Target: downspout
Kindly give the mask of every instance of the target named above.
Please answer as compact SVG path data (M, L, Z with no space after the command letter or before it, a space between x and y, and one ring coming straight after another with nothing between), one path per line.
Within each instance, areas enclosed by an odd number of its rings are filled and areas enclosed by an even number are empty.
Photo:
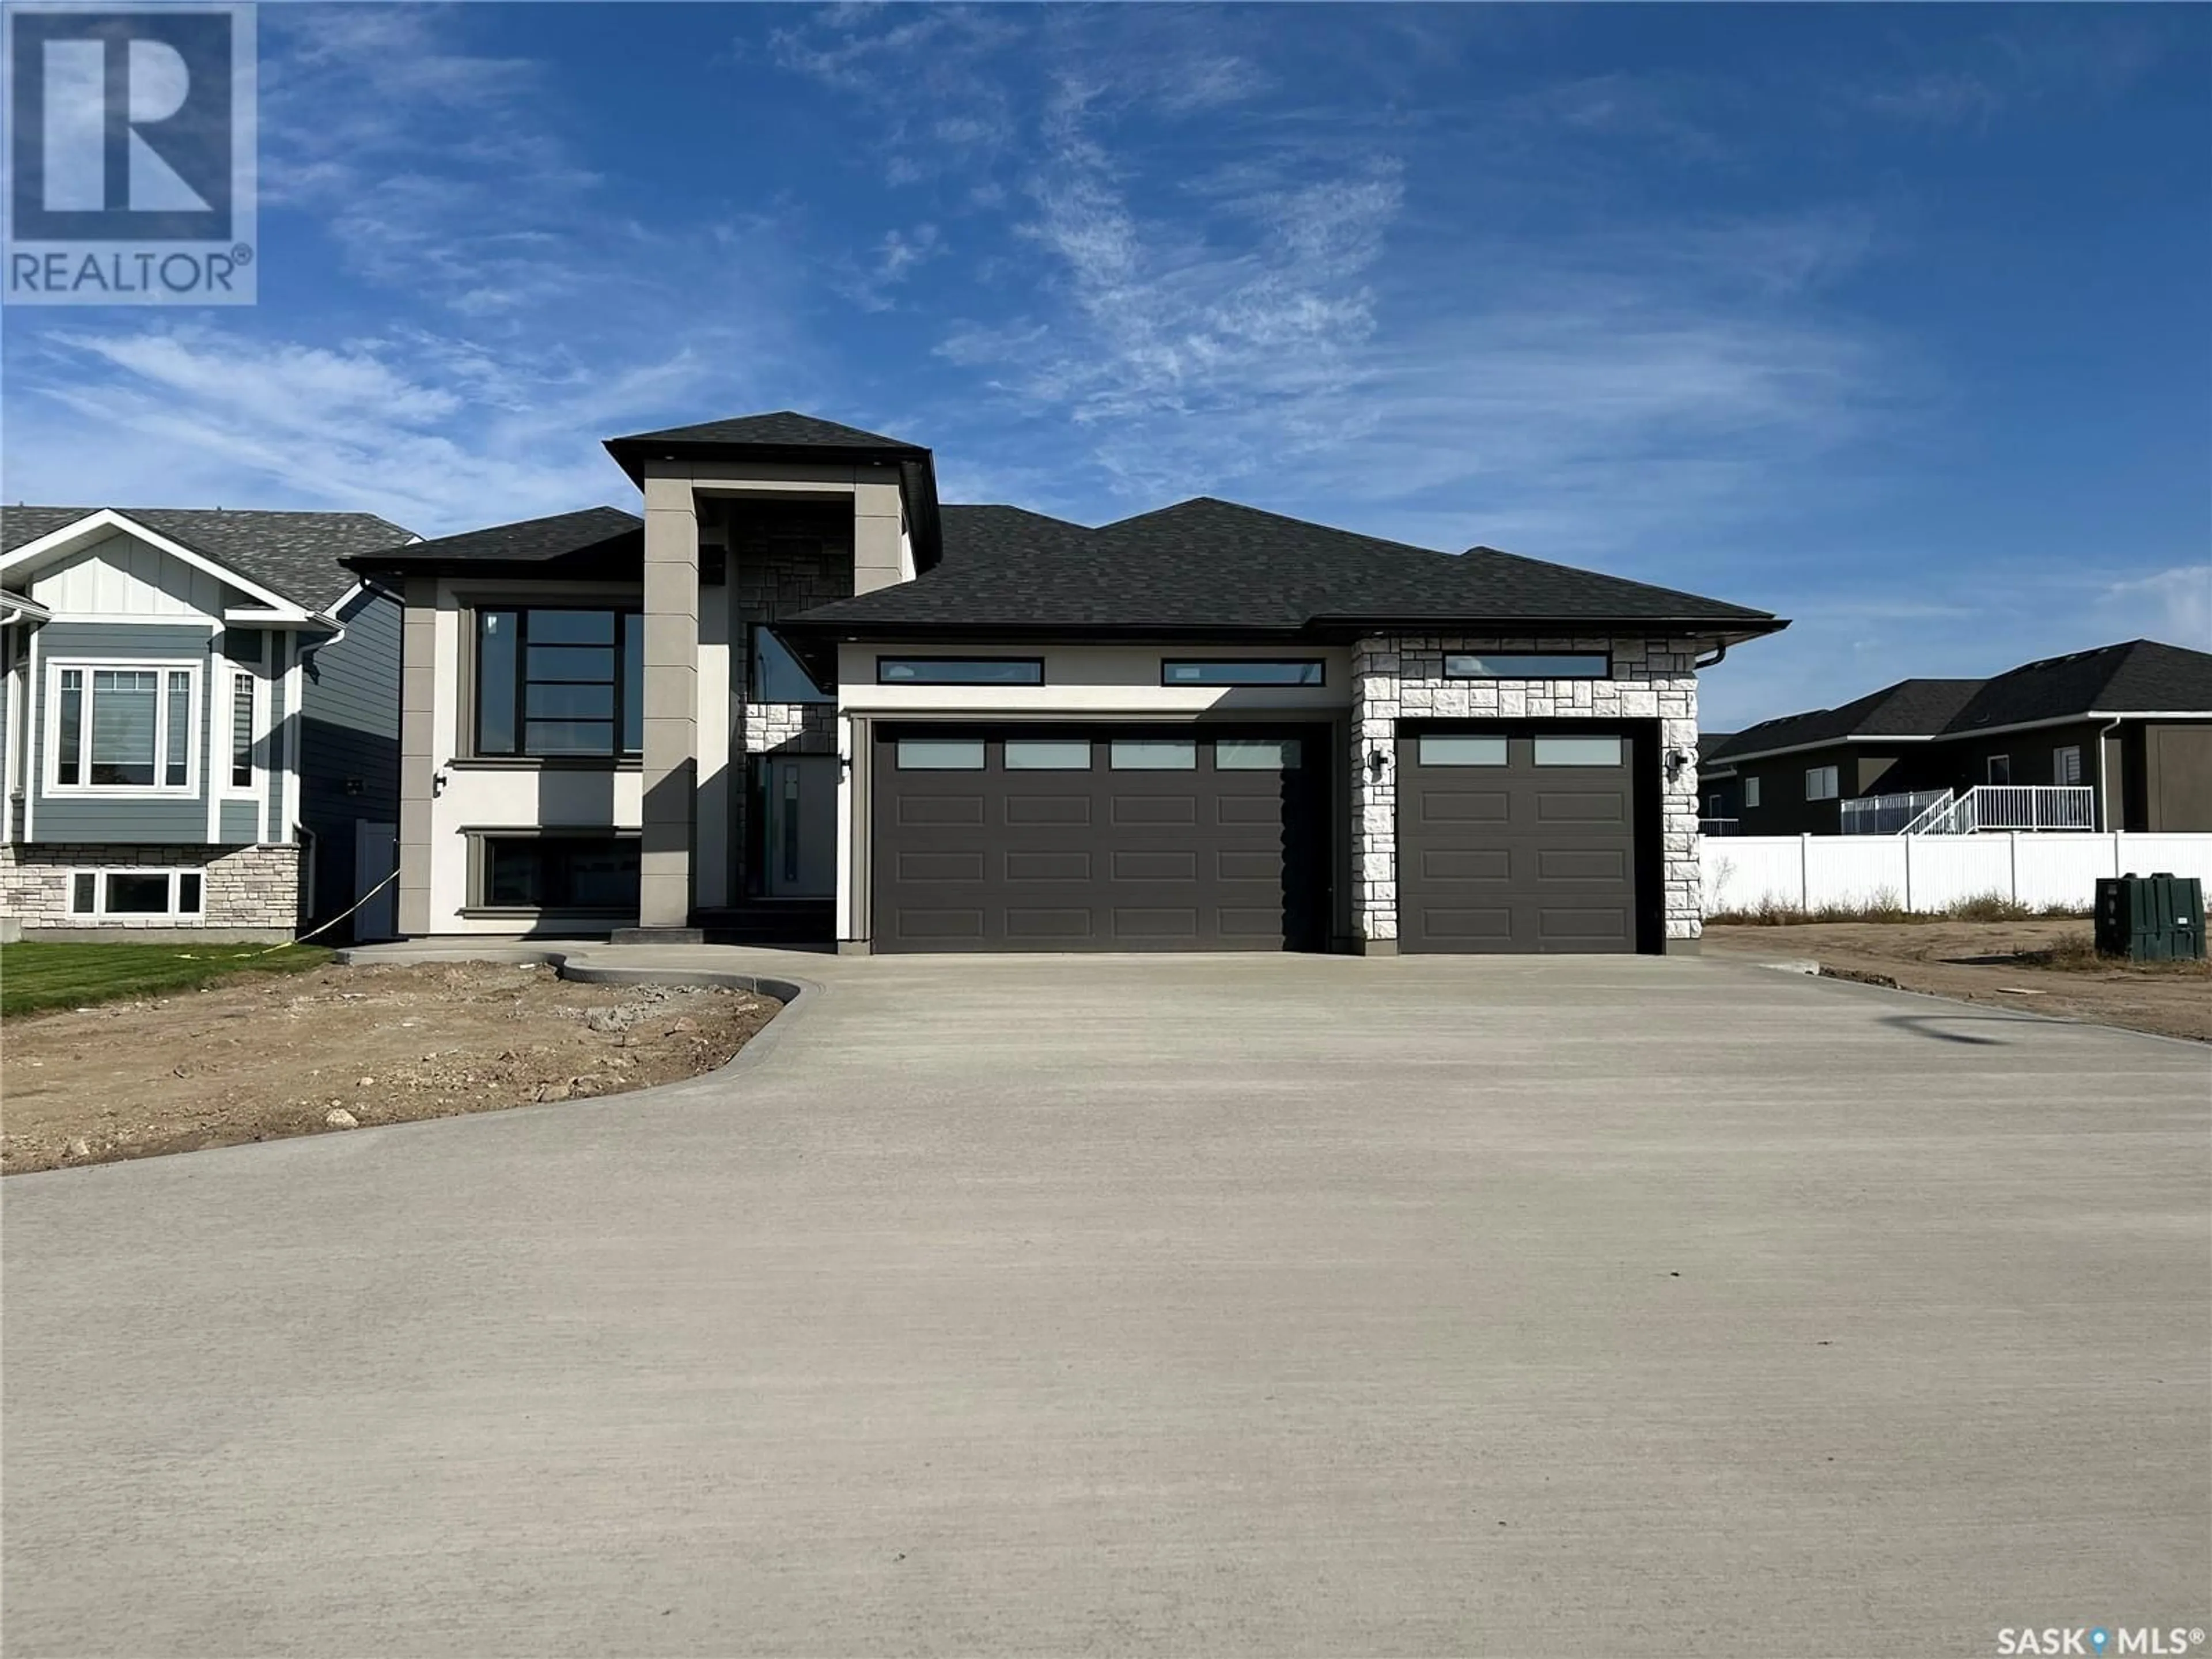
M2101 827L2108 833L2114 833L2111 823L2109 795L2112 769L2107 762L2106 738L2124 723L2124 717L2116 717L2097 733L2097 763L2099 773L2098 795Z
M1716 647L1714 654L1708 659L1700 660L1693 659L1693 671L1701 672L1717 665L1726 659L1729 647L1726 641L1722 641Z

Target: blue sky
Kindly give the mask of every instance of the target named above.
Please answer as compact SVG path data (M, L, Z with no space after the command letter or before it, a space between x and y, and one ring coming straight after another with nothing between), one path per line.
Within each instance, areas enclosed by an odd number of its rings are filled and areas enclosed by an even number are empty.
M1094 523L1203 492L1449 550L1483 543L1770 607L1797 620L1708 678L1705 715L1716 727L1848 697L1905 674L1969 675L2141 633L2212 649L2212 11L2203 7L842 8L480 5L262 8L261 303L248 310L10 309L0 321L5 500L373 508L429 535L633 495L597 444L612 433L791 406L931 445L947 501L1008 501Z

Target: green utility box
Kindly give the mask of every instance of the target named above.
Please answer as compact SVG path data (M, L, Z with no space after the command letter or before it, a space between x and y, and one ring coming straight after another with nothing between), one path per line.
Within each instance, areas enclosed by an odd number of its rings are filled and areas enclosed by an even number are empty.
M2205 912L2201 880L2161 873L2098 879L2096 884L2095 946L2100 953L2142 961L2202 959L2206 956Z

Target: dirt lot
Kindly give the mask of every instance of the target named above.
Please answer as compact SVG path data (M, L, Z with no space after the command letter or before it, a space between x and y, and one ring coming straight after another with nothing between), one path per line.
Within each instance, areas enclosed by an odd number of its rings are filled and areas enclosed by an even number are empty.
M1814 959L1828 972L1910 990L2041 1014L2212 1042L2212 963L2127 965L2095 957L2091 948L2091 923L2078 919L2011 922L1822 923L1787 926L1708 926L1704 935L1706 951L1764 960Z
M0 1171L13 1173L343 1129L325 1121L340 1110L364 1127L624 1091L696 1075L726 1062L781 1006L772 999L740 992L587 985L561 981L548 969L468 964L324 969L283 978L242 977L171 995L9 1019L0 1032Z

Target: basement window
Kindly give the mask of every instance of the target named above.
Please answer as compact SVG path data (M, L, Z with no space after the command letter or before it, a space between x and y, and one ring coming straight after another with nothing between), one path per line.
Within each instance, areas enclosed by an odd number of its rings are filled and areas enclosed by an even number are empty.
M69 915L90 920L164 918L196 918L203 913L204 877L198 870L155 870L108 869L70 872Z
M586 836L485 837L482 863L482 903L490 908L602 912L626 915L636 913L640 900L640 844L635 838Z

